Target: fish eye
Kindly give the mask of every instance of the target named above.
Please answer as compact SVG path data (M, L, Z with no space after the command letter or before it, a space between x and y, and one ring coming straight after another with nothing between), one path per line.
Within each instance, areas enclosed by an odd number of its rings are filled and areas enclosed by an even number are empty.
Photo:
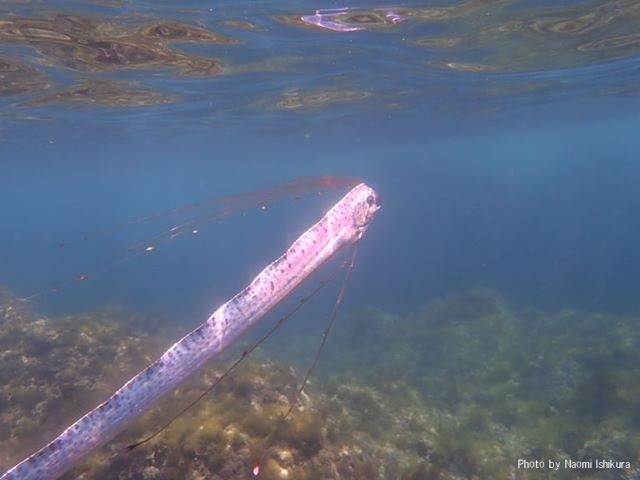
M369 195L366 200L366 201L368 205L369 206L377 205L375 206L381 206L381 200L379 195Z

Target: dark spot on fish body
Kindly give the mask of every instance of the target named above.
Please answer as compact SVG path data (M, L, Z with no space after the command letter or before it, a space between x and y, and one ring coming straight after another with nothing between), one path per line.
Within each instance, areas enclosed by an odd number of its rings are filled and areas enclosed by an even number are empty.
M170 364L175 364L175 363L179 356L178 351L177 351L172 348L170 350L166 352L164 356L166 355L167 359L172 363Z
M149 366L145 369L143 373L147 381L148 380L149 380L152 375L152 374L155 369L157 362Z
M241 307L245 302L247 297L252 296L250 295L256 296L251 292L253 291L247 289L243 296L243 298L235 297L234 298L233 305L232 305L235 309L237 313L234 317L237 315L244 316L244 313ZM227 319L225 319L226 324L228 323Z

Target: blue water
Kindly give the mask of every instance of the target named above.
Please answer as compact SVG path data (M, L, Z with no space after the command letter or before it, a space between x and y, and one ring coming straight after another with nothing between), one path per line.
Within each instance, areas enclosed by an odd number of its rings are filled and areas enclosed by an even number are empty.
M230 74L199 78L178 77L170 68L125 69L94 73L52 65L27 42L5 42L6 57L41 69L52 85L45 93L87 79L133 80L162 94L178 94L182 99L165 106L111 108L62 103L35 109L19 105L44 94L8 95L2 99L2 234L0 249L3 282L23 296L44 289L68 272L85 271L113 239L98 239L91 248L70 246L63 256L54 250L59 241L79 239L96 229L107 228L148 213L199 200L248 191L304 175L325 174L359 176L379 190L385 199L384 209L363 246L351 299L407 312L439 295L477 285L491 285L506 291L517 301L544 307L570 306L611 310L634 310L639 306L633 280L639 274L637 205L638 98L633 91L639 65L634 52L605 52L592 59L582 58L569 43L556 54L566 56L567 68L547 68L541 59L526 69L515 57L493 62L505 73L456 72L427 65L449 54L454 61L505 49L522 38L489 40L481 53L475 45L450 51L417 47L412 40L458 30L464 19L438 23L411 20L390 28L345 34L278 23L271 15L306 12L302 4L293 13L284 5L218 6L213 13L198 2L183 10L138 3L123 8L60 3L50 11L83 12L111 22L135 13L150 19L165 18L192 22L240 40L240 45L177 44L176 49L221 58ZM141 261L134 276L122 273L117 282L69 295L63 306L69 310L95 302L125 301L133 306L167 308L193 315L193 302L207 304L203 292L221 290L222 299L285 246L288 238L323 211L321 205L296 212L298 224L262 225L258 234L247 221L240 241L219 225L200 246L172 246L189 254L171 253L148 269ZM268 105L294 89L301 92L353 90L369 92L370 98L284 112ZM489 8L478 14L545 18L518 5L515 13ZM240 17L257 25L256 31L233 29L223 22ZM214 239L234 242L243 252L223 253ZM246 67L275 58L289 58L279 67ZM595 38L617 35L614 26L591 35ZM509 93L526 84L543 85L531 92ZM542 48L530 40L530 56ZM43 303L62 308L54 297ZM563 13L561 5L545 14Z
M191 328L243 286L343 194L338 191L312 194L297 202L286 199L263 212L258 208L203 227L202 234L169 242L152 254L121 262L125 248L158 232L158 227L143 222L112 233L103 233L128 221L185 204L247 192L308 175L356 176L380 192L384 205L363 240L344 308L346 312L367 308L409 315L435 299L477 287L493 287L518 308L551 311L568 309L637 315L640 311L640 188L640 116L640 73L639 12L633 1L467 2L468 10L454 10L456 2L407 2L396 7L408 17L400 23L369 26L358 32L339 32L288 22L321 8L343 7L335 2L241 2L48 2L46 6L7 2L0 6L0 19L24 26L34 21L59 32L69 27L55 20L57 11L102 24L105 39L123 39L166 53L152 64L102 63L76 45L62 55L35 38L0 29L0 59L30 68L24 77L12 67L0 79L0 283L22 298L36 293L34 308L46 315L70 314L116 303ZM132 32L161 19L182 22L236 39L234 44L142 40ZM113 106L121 93L67 95L72 87L90 81L108 81L115 89L151 91L162 104ZM180 64L189 56L218 59L223 66L222 74L185 73ZM336 293L328 292L310 306L309 316L323 321ZM49 294L49 289L86 271L97 272L86 281ZM449 17L427 20L424 8L451 8ZM573 19L585 25L559 31L554 22ZM357 1L352 7L366 13L380 5ZM26 83L25 78L41 84L16 92L12 83ZM228 21L252 22L250 29Z

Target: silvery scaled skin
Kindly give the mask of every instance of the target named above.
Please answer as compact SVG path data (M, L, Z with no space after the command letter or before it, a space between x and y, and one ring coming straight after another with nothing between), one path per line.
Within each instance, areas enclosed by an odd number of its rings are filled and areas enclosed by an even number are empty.
M314 225L307 230L279 257L258 274L250 284L215 311L204 323L170 347L161 357L127 382L108 399L76 421L51 442L0 476L0 480L51 480L57 478L94 450L110 440L133 421L156 404L164 396L193 374L207 361L221 352L287 296L314 271L329 260L336 253L360 240L380 206L380 200L375 191L362 182L353 188Z

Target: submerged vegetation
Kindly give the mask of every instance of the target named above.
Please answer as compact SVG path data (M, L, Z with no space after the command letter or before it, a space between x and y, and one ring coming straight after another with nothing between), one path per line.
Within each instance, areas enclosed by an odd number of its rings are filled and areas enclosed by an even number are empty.
M262 479L389 479L414 480L575 478L637 478L640 446L640 341L636 318L565 310L552 314L513 311L495 291L478 289L431 302L425 310L405 317L374 311L355 312L342 320L331 340L332 349L323 360L323 375L299 398L291 417L281 420L295 397L301 375L284 363L250 358L197 406L179 418L158 437L127 454L123 447L154 432L206 388L222 372L222 362L215 362L64 478L170 478L230 480L250 477L253 466L260 460ZM76 317L49 319L33 312L28 305L3 291L0 302L0 470L11 465L103 399L168 345L152 321L112 307ZM547 469L518 469L517 459L562 461L618 460L631 462L629 469L563 468L553 474Z

